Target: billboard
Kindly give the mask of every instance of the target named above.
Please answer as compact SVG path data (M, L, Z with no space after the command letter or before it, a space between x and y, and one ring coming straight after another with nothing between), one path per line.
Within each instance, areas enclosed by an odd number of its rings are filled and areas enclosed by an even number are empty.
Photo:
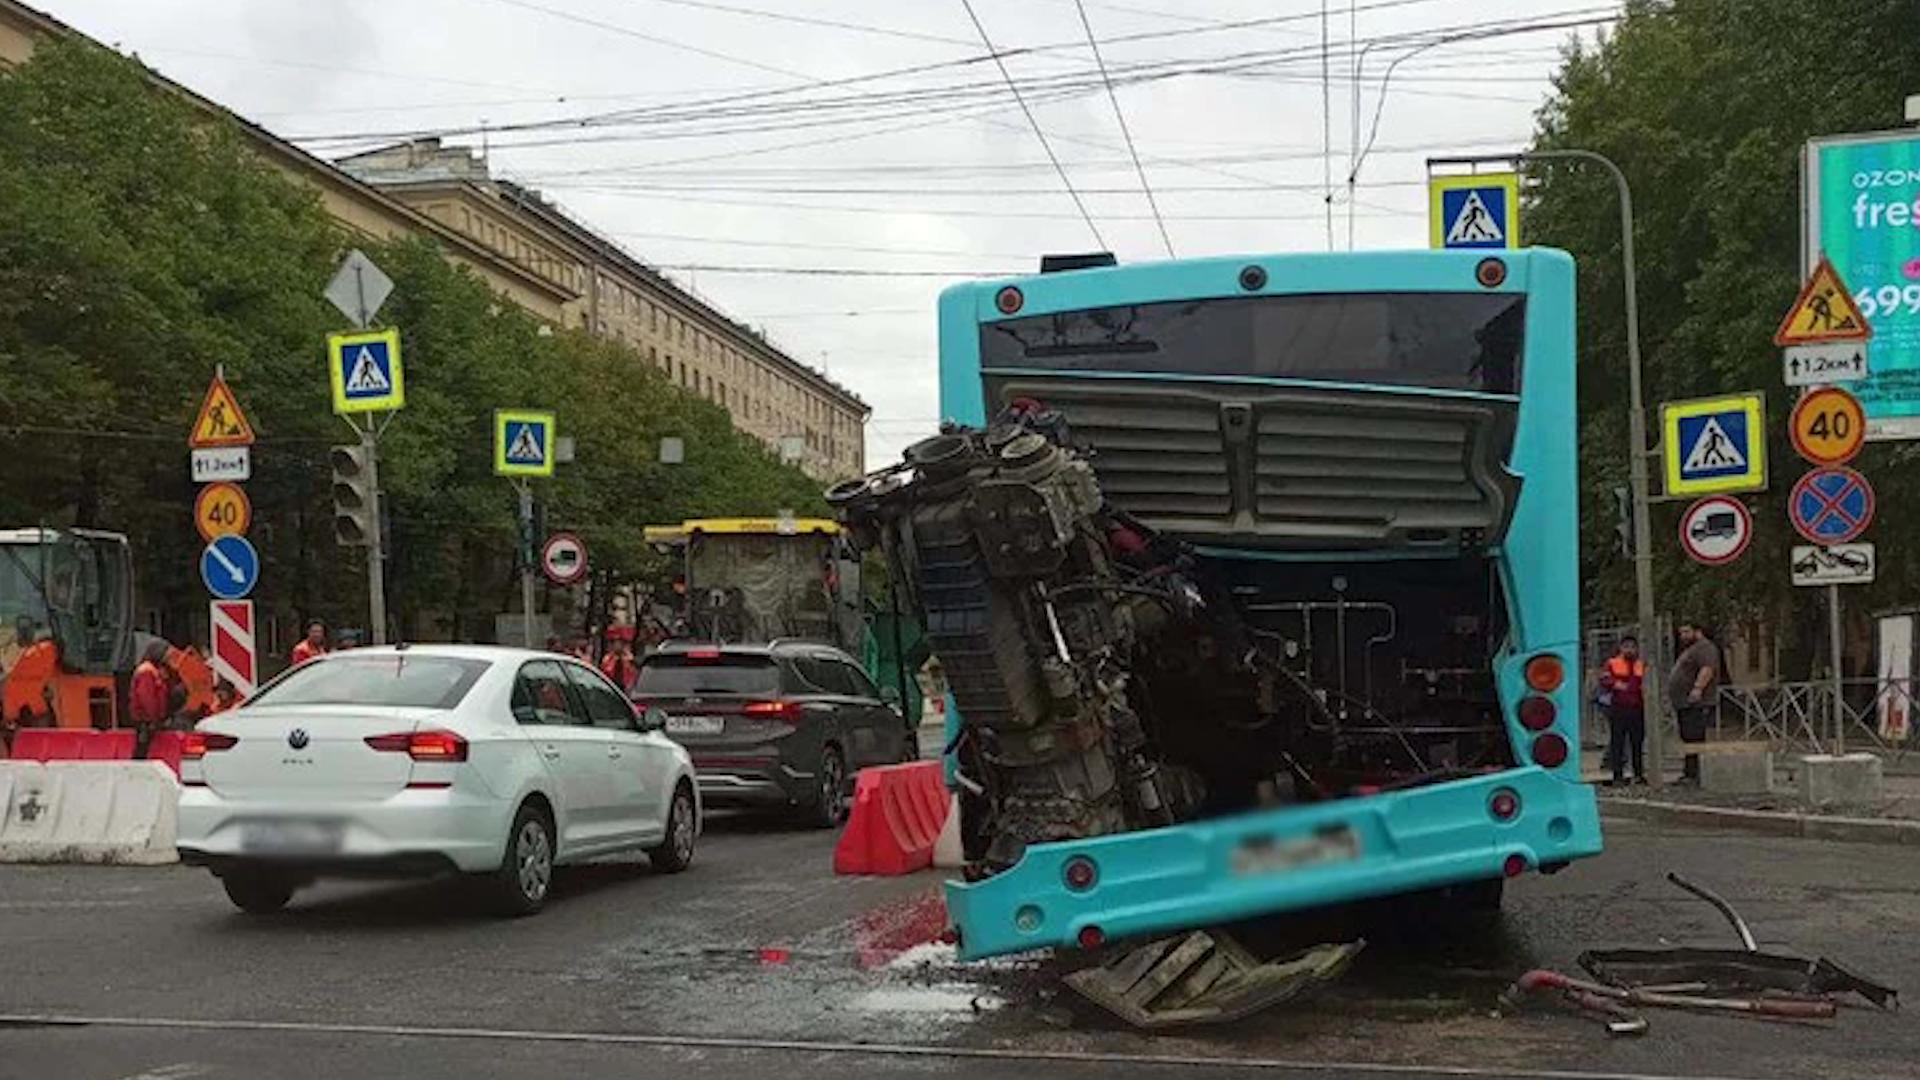
M1920 129L1817 138L1808 142L1803 155L1803 268L1810 272L1824 251L1855 298L1874 333L1868 348L1869 379L1848 386L1864 405L1869 439L1920 439Z

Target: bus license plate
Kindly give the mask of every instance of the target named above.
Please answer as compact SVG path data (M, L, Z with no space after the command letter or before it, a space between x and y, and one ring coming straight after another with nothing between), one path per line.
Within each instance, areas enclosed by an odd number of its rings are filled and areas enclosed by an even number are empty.
M684 716L669 715L665 724L665 731L670 735L713 735L722 733L725 723L724 718L716 716L702 716L698 715Z
M342 828L335 822L301 820L252 821L242 827L241 848L250 853L277 855L325 855L338 853L342 843Z
M1282 838L1267 836L1250 838L1241 842L1232 855L1232 870L1236 875L1247 876L1281 873L1316 865L1352 861L1360 856L1359 838L1349 826L1332 826L1303 837Z

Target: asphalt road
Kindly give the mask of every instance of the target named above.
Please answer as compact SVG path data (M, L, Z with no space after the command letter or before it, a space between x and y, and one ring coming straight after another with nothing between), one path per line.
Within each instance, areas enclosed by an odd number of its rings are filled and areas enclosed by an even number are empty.
M1664 942L1731 943L1718 914L1660 879L1676 868L1726 893L1766 942L1831 956L1900 987L1920 987L1920 850L1672 831L1609 821L1609 853L1554 877L1527 876L1512 884L1504 917L1481 926L1433 927L1405 911L1357 914L1313 929L1370 940L1350 977L1319 999L1222 1027L1146 1038L1057 991L1049 968L1037 958L961 966L934 940L943 922L935 876L854 880L829 874L831 836L744 819L714 822L689 873L669 878L632 863L565 873L546 913L513 923L490 919L454 883L404 886L332 883L303 894L286 915L256 919L234 913L210 876L184 868L0 867L0 1015L0 1079L408 1076L424 1079L535 1075L719 1078L778 1071L792 1080L877 1076L1116 1078L1235 1075L1880 1077L1920 1075L1920 1032L1901 1015L1849 1009L1830 1027L1804 1027L1659 1011L1646 1038L1610 1040L1593 1021L1546 1006L1508 1017L1495 1013L1497 994L1517 972L1539 965L1567 969L1582 948Z

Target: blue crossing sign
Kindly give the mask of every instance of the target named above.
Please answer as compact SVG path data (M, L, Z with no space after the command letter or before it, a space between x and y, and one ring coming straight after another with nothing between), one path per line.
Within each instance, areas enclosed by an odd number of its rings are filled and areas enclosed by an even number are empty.
M329 369L335 412L340 415L400 409L405 403L404 377L398 329L329 335Z
M1433 176L1429 177L1430 223L1430 247L1438 249L1504 249L1520 247L1518 184L1517 174L1508 172Z
M542 477L551 476L554 470L555 418L552 412L532 410L498 410L495 414L495 473L503 476Z
M1666 467L1666 492L1669 496L1710 494L1762 490L1767 486L1765 451L1764 395L1756 393L1663 403L1662 407L1662 445Z
M1864 476L1849 468L1835 466L1808 471L1794 486L1788 500L1788 511L1792 524L1801 535L1813 543L1829 545L1846 543L1858 537L1872 520L1875 506L1873 490Z
M259 582L260 564L256 550L246 538L236 535L216 537L203 551L199 566L202 578L210 594L220 600L239 600L249 595Z

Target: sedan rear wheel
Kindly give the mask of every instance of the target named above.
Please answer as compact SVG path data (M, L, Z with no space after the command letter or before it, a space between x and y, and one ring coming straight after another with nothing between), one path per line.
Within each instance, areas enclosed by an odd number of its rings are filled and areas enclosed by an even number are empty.
M550 889L554 868L554 848L552 828L544 814L534 804L525 804L518 810L511 827L501 866L491 875L492 898L501 914L515 917L533 914L543 907Z

